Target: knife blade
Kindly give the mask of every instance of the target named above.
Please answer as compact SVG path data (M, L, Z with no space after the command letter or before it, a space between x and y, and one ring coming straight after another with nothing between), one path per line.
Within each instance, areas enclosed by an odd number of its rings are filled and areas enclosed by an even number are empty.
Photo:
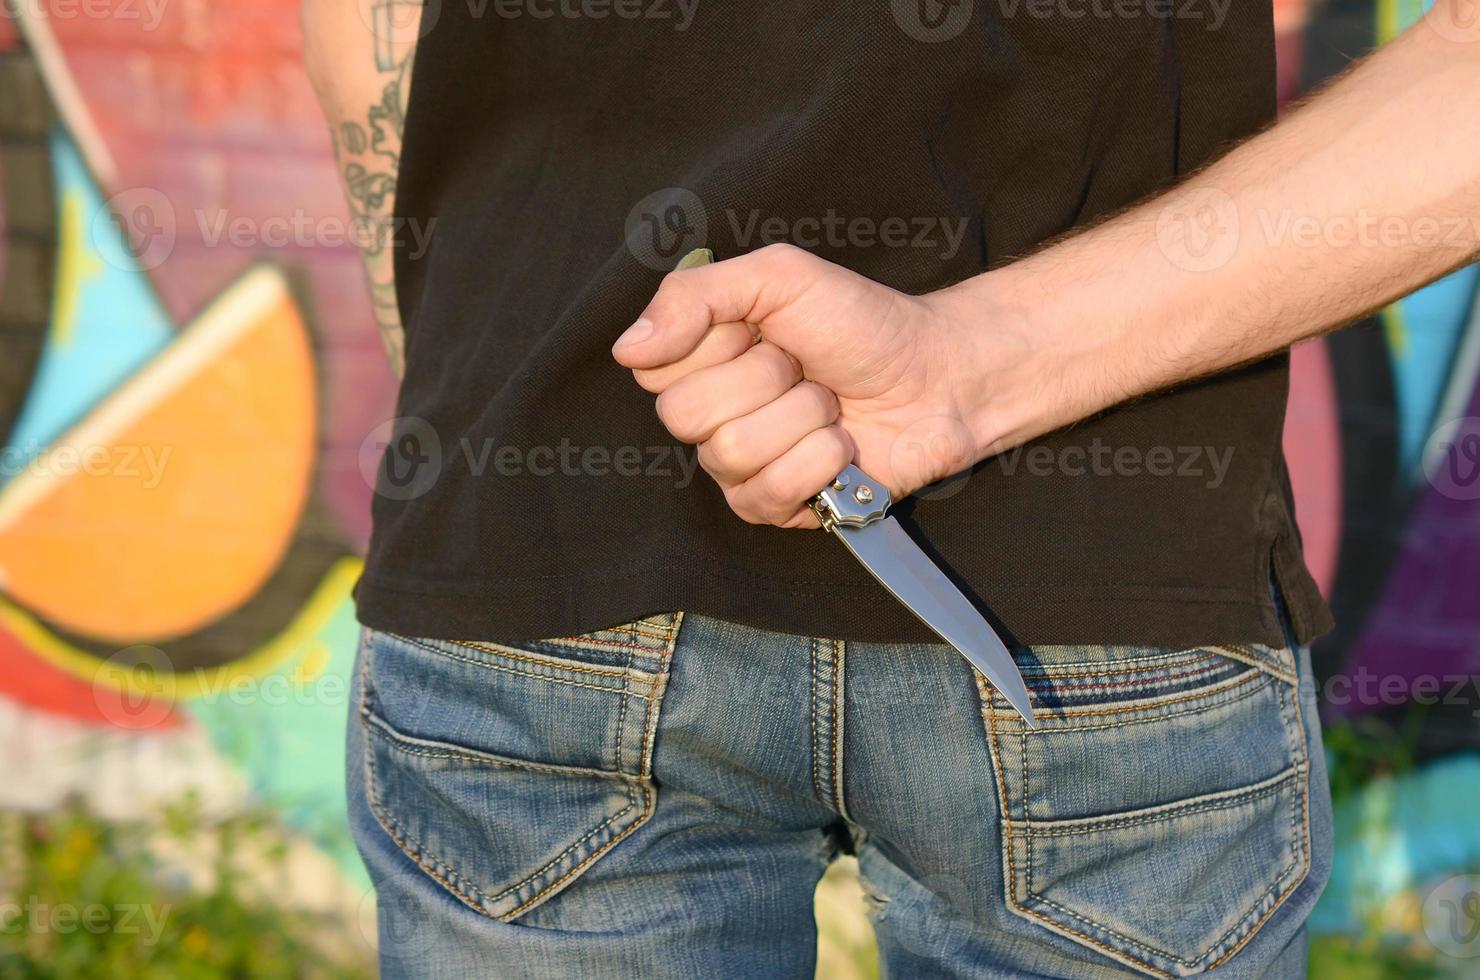
M875 578L915 616L972 664L1007 700L1031 729L1036 726L1027 687L1009 650L985 618L887 512L892 503L888 488L851 464L810 503L824 528L834 534Z
M886 590L979 671L1022 717L1030 729L1036 726L1028 691L1010 651L984 617L887 512L893 501L886 486L851 464L808 504L826 530L834 534ZM683 257L676 268L685 269L710 264L714 258L710 249L696 249Z

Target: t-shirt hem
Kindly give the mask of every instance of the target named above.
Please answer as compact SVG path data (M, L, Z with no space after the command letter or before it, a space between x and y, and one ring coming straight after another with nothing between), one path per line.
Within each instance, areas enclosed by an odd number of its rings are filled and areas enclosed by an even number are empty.
M941 642L882 588L798 583L794 592L783 582L764 591L783 593L792 600L805 591L809 602L780 601L758 618L755 587L737 588L736 583L763 578L752 571L710 569L702 573L600 579L599 589L587 577L538 580L497 580L439 588L386 581L367 573L355 588L359 622L374 629L422 637L510 642L585 633L661 613L681 611L779 633L856 642L895 643ZM1023 645L1067 644L1173 646L1237 643L1283 646L1287 640L1270 593L1120 584L1109 586L1007 586L984 588L991 596L986 614L1008 642ZM1296 629L1295 642L1308 643L1329 627L1329 613L1307 617Z

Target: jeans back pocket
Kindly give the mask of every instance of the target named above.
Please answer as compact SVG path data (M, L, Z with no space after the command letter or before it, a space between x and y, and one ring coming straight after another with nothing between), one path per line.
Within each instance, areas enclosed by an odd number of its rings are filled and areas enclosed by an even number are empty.
M680 617L672 613L581 636L508 644L416 638L366 630L360 665L360 719L365 731L366 785L370 812L409 857L463 903L483 914L509 922L558 893L651 817L657 800L651 773L653 741Z
M1001 809L1005 898L1012 912L1150 976L1182 976L1205 972L1232 957L1304 878L1310 866L1308 760L1297 692L1297 668L1292 651L1256 646L1231 646L1183 650L1035 647L1023 671L1038 710L1039 728L1031 731L979 678Z

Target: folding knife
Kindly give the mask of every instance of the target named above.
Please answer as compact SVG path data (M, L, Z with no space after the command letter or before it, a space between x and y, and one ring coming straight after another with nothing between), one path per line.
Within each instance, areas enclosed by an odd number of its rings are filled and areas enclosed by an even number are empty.
M834 534L880 583L929 628L969 661L1008 701L1032 728L1036 726L1026 685L1009 650L982 615L888 513L893 500L887 487L851 464L809 503L824 529ZM713 252L699 248L685 255L677 267L682 270L712 263Z

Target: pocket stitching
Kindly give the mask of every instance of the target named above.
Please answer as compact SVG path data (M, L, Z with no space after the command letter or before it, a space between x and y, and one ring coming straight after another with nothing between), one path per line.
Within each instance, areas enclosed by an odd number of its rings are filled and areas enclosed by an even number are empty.
M432 852L387 811L380 795L373 750L365 752L368 796L372 812L382 827L421 868L479 913L508 922L535 904L577 873L582 871L644 821L651 813L648 787L643 783L643 810L638 817L590 855L578 862L566 873L510 912L496 915L488 906L533 881L596 834L633 809L638 804L629 777L622 779L629 803L538 869L491 898L464 876ZM596 772L586 774L557 771L560 775L613 775ZM374 714L362 705L362 716Z
M1154 712L1166 706L1201 699L1212 699L1203 704L1166 713L1152 714L1145 718L1125 720L1098 725L1076 725L1044 730L1072 730L1078 732L1122 728L1132 725L1152 723L1172 718L1190 717L1221 706L1235 704L1258 693L1265 688L1261 685L1226 698L1220 697L1252 682L1262 680L1267 684L1271 682L1269 676L1263 671L1252 669L1225 682L1179 695L1174 698L1154 699L1102 711L1071 711L1043 708L1038 711L1039 723L1055 720ZM994 715L999 713L993 694L984 690L982 694L983 710Z
M418 648L437 655L487 669L501 671L535 679L581 687L587 689L621 694L622 689L615 686L586 683L569 678L557 677L493 663L443 650L397 634L387 634ZM568 666L553 660L549 661L529 657L515 656L500 650L477 647L468 647L510 659L525 660L533 664L555 670L587 672L615 678L623 675L616 670L610 672L574 665ZM646 697L641 693L631 692L631 696ZM456 641L446 641L461 646L468 646Z
M1007 873L1004 883L1006 900L1012 909L1054 931L1064 931L1117 960L1128 963L1151 975L1171 979L1173 975L1101 940L1025 906L1017 900L1017 871L1013 845L1014 836L997 723L997 712L984 678L977 672L975 679L990 737L989 747L996 771L1000 813L1007 832L1002 835L1002 854ZM1273 900L1269 909L1248 927L1242 937L1206 969L1213 969L1227 961L1248 943L1305 878L1310 866L1308 806L1309 781L1308 744L1304 728L1300 725L1300 757L1291 768L1304 777L1292 803L1292 822L1300 832L1294 839L1299 842L1299 852L1260 899L1250 907L1258 908L1296 868L1300 873ZM1245 923L1243 919L1231 927L1196 961L1189 962L1146 946L1075 914L1033 893L1028 894L1078 920L1095 926L1139 949L1155 953L1183 965L1194 965L1209 956ZM1263 690L1261 686L1229 700L1164 717L1180 717L1206 711L1218 706L1235 703ZM1097 726L1075 727L1075 731L1122 727L1154 720ZM1027 887L1031 889L1031 836L1024 834L1030 865ZM1288 692L1281 690L1282 714ZM1025 748L1027 732L1021 731L1020 736ZM1296 708L1297 720L1302 713L1297 701ZM1023 823L1030 823L1024 809Z
M1234 696L1225 698L1221 697L1203 704L1163 714L1149 714L1145 717L1121 720L1095 725L1074 725L1070 727L1045 729L1049 731L1061 730L1079 732L1114 730L1138 725L1151 724L1174 718L1190 718L1219 708L1237 704L1263 691L1270 681L1266 676L1265 683L1239 692ZM1133 708L1137 711L1149 712L1167 702L1148 702ZM1055 714L1050 711L1043 711L1037 716L1041 724L1042 720L1065 716ZM1250 675L1240 675L1240 684L1246 680L1260 680L1258 672L1250 672ZM1211 692L1209 696L1226 694L1238 685ZM989 708L996 715L996 708Z
M1053 684L1057 677L1051 675L1042 675L1033 678L1025 677L1025 682L1030 689L1041 690L1050 693L1058 691L1073 691L1103 689L1113 689L1148 685L1160 681L1167 682L1185 680L1216 672L1227 667L1223 662L1178 674L1170 674L1152 681L1142 679L1110 680L1110 678L1122 677L1122 672L1117 672L1095 675L1088 674L1074 675L1080 677L1100 677L1103 682L1066 685ZM1152 672L1149 668L1137 672Z
M1218 656L1199 648L1159 657L1128 658L1102 662L1083 661L1060 664L1031 663L1020 665L1025 678L1031 675L1038 678L1106 676L1114 674L1149 673L1169 667L1180 667L1194 665L1214 658ZM1075 668L1068 670L1062 670L1058 668Z
M1098 818L1077 818L1061 821L1025 821L1031 828L1022 832L1023 837L1068 837L1094 833L1104 830L1117 830L1184 816L1229 809L1273 795L1287 783L1304 774L1307 766L1302 762L1295 764L1259 783L1235 790L1228 794L1208 794L1212 799L1200 797L1137 811L1125 816L1114 815ZM1084 823L1083 829L1061 829L1039 830L1032 828L1040 826L1054 827L1066 823ZM1026 775L1024 781L1026 799L1027 785Z
M1006 900L1012 908L1029 917L1038 920L1051 929L1064 929L1092 946L1100 949L1115 959L1126 959L1155 975L1171 979L1171 975L1140 961L1126 953L1118 951L1094 937L1061 923L1055 923L1046 916L1023 906L1017 901L1016 892L1017 875L1012 842L1013 836L1010 832L1002 836L1004 865L1007 869L1006 890ZM1001 763L1000 742L996 724L996 711L989 713L988 721L992 753L997 776L1000 808L1006 825L1011 828L1010 804L1006 790L1004 768ZM978 672L976 679L979 696L987 697L984 678Z
M1078 660L1055 664L1034 663L1023 665L1027 671L1038 669L1051 674L1057 667L1074 668L1093 668L1082 672L1086 674L1102 673L1104 668L1109 667L1118 668L1122 665L1133 664L1141 664L1150 665L1139 669L1144 670L1154 670L1167 663L1181 657L1190 657L1189 662L1195 662L1200 658L1192 655L1217 656L1214 646L1198 646L1172 651L1133 657L1118 657L1111 660ZM1074 676L1066 674L1062 676Z
M1300 850L1297 861L1300 871L1287 890L1277 897L1270 908L1238 942L1234 943L1226 953L1210 965L1210 969L1221 965L1238 952L1258 931L1271 915L1282 906L1287 898L1308 876L1311 865L1311 854L1309 804L1310 781L1309 742L1304 725L1304 713L1300 701L1298 682L1295 686L1282 692L1282 698L1288 698L1295 715L1295 726L1299 733L1300 762L1304 779L1298 788L1299 812L1292 812L1292 820L1299 832Z
M470 664L552 682L621 694L624 717L627 696L643 698L645 705L643 718L644 736L638 776L620 772L547 767L484 753L484 757L447 752L449 756L480 764L534 769L568 776L619 778L628 796L628 804L532 874L489 899L477 886L432 854L387 812L378 789L373 749L365 751L365 781L372 812L382 828L421 869L479 914L507 922L543 901L651 818L654 794L651 782L651 761L656 732L654 706L666 689L668 666L681 622L681 614L675 614L667 628L667 648L653 651L662 661L662 670L652 675L632 669L624 672L622 690L518 670L465 657L398 634L386 634L415 647ZM634 789L641 789L641 809L637 816L569 870L508 913L495 914L486 905L529 884L593 836L639 805ZM361 719L390 742L389 723L378 718L370 707L369 667L373 646L363 633L366 656L361 657ZM515 658L554 668L604 673L601 669L571 666L520 656ZM648 680L648 694L632 691L628 686L633 673ZM403 744L395 744L394 749L419 754L431 754L413 750ZM505 651L483 650L505 656ZM621 758L614 760L620 771Z
M531 874L500 892L492 898L495 901L517 891L525 885L547 873L551 868L599 833L630 811L638 804L631 787L627 785L628 804L605 820ZM576 870L588 866L593 857L588 856L550 886L538 893L543 894L568 877ZM519 910L515 910L510 916L516 915Z
M647 700L643 720L644 736L639 780L636 785L642 791L642 809L638 817L590 855L514 910L500 917L501 921L511 921L559 889L565 881L589 867L609 850L649 820L654 810L651 777L651 760L656 731L656 718L652 716L654 702L659 700L666 687L667 671L665 666L655 683L655 697ZM675 618L671 642L675 642L679 619ZM671 656L671 646L664 656ZM636 803L634 799L624 811Z
M1121 944L1187 967L1195 967L1204 961L1242 927L1248 916L1233 925L1209 945L1207 950L1195 960L1189 960L1132 939L1105 925L1075 912L1053 901L1035 893L1029 892L1031 898L1089 927L1098 929L1118 940ZM1250 906L1255 909L1270 899L1271 894L1280 889L1287 878L1300 865L1298 857L1278 873L1274 883ZM1283 894L1275 898L1273 907L1261 915L1255 923L1249 926L1247 935L1251 936L1275 908L1282 904Z
M453 759L475 765L528 770L572 777L598 777L629 783L640 778L622 771L570 766L558 766L531 762L430 740L418 739L401 732L372 710L362 709L361 718L374 735L392 744L395 751L420 757Z

